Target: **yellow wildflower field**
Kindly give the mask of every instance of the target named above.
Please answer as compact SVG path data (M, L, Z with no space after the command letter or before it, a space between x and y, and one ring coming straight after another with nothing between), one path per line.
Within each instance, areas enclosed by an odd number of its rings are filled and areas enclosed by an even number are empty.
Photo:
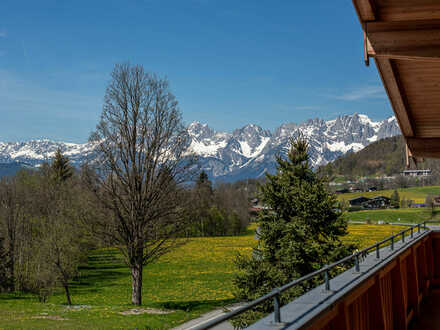
M353 224L348 226L348 230L349 234L341 239L345 242L355 244L361 249L365 248L371 245L403 230L409 227L394 225L379 225L357 224Z
M96 251L89 257L89 263L81 271L81 275L76 282L72 284L72 298L75 304L87 307L79 309L70 309L66 307L64 293L60 291L50 298L47 304L40 303L32 294L0 294L0 328L11 328L44 329L56 327L61 329L111 329L130 328L169 329L211 310L234 302L232 281L236 270L234 263L236 253L250 254L257 243L253 232L257 225L253 224L247 234L242 236L226 237L192 238L186 244L144 268L143 295L143 306L171 310L171 314L155 315L122 315L121 312L131 309L130 301L131 281L130 271L123 263L117 250L113 249L104 249ZM403 229L403 227L387 225L348 225L349 234L343 241L358 244L361 249ZM57 321L51 318L64 319Z

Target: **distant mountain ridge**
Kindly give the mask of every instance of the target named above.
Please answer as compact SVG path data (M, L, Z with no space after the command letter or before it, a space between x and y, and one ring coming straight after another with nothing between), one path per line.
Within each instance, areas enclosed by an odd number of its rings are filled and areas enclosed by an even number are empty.
M333 120L311 119L302 123L289 123L283 124L272 132L254 124L247 125L230 133L224 132L217 132L205 124L194 122L188 126L188 133L191 140L190 149L198 156L202 170L206 171L211 179L216 180L233 181L241 179L262 177L266 172L275 172L275 159L277 154L285 155L288 149L290 137L302 134L309 140L311 162L314 167L325 164L348 152L356 152L373 142L385 138L401 134L395 118L391 117L383 121L375 122L365 115L356 114L340 116ZM81 144L58 142L47 140L34 140L29 142L6 143L0 142L0 163L8 163L21 162L35 166L52 159L57 148L67 155L75 166L79 166L87 159L93 157L93 145L89 143Z
M348 152L356 152L373 142L385 138L401 134L400 130L394 117L378 122L373 121L365 115L359 114L340 116L333 120L326 121L319 119L311 119L301 124L291 123L283 124L272 133L256 125L247 125L230 133L216 132L207 125L196 122L191 124L188 129L191 137L191 147L200 158L203 168L211 178L220 179L227 181L232 181L240 179L260 177L267 172L275 172L275 158L277 154L285 155L288 150L290 137L301 133L309 140L311 162L314 167L326 164Z

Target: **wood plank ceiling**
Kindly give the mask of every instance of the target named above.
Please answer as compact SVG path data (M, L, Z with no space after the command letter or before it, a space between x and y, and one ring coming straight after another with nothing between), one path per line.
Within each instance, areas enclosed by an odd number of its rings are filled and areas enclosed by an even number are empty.
M381 77L399 124L407 142L408 147L414 157L429 157L440 158L440 0L352 0L359 17L364 34L365 58L368 65L370 57L374 58Z

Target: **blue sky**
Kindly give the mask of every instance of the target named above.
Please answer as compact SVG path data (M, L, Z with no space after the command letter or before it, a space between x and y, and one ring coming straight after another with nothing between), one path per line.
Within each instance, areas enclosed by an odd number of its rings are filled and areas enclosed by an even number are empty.
M178 100L186 124L196 120L207 123L214 129L230 131L249 123L254 123L271 130L285 122L299 122L316 117L331 119L340 114L364 113L376 120L391 116L392 112L374 64L368 68L363 64L363 46L361 29L351 1L234 0L132 0L116 1L2 0L0 4L0 142L45 138L75 142L85 142L98 121L104 94L114 64L129 61L133 64L141 64L148 70L167 77Z

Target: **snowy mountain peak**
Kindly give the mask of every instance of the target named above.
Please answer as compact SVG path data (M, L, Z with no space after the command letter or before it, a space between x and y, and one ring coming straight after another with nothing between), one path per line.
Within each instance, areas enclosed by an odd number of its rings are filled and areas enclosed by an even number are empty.
M275 168L275 156L280 153L285 155L289 148L289 141L290 137L302 134L309 140L311 161L313 166L323 165L347 152L354 152L379 139L400 134L400 130L394 117L389 118L382 121L373 121L366 115L356 113L349 115L343 115L331 120L324 121L318 118L311 119L299 124L295 123L289 123L283 124L272 133L254 124L250 124L238 129L234 130L232 134L216 132L213 137L203 140L203 146L193 141L193 149L196 153L206 155L201 167L214 179L234 180L249 177L259 177L268 171L273 172Z
M234 130L232 134L235 137L241 139L250 138L253 136L257 135L261 136L270 137L271 136L271 132L269 130L265 130L259 126L254 124L249 124L239 129Z
M207 124L203 124L199 122L192 122L188 127L188 131L191 136L194 137L198 139L203 139L211 137L215 134L214 130L211 129Z
M365 115L356 113L351 115L340 116L332 120L325 121L319 118L311 119L299 124L295 123L289 123L283 124L272 133L255 124L250 124L235 130L231 133L214 131L206 124L194 122L188 126L188 133L191 140L190 149L199 156L201 166L212 179L231 181L239 179L263 176L265 172L274 172L277 154L285 155L289 148L289 138L301 133L307 138L310 146L310 158L313 166L319 166L333 160L347 152L357 151L363 148L368 144L383 138L401 134L395 118L391 117L381 121L375 122ZM56 150L60 148L63 153L68 156L74 165L79 166L87 159L93 157L94 146L88 143L79 144L59 142L44 139L24 142L8 143L0 142L0 163L22 162L38 167L42 162L51 160Z

